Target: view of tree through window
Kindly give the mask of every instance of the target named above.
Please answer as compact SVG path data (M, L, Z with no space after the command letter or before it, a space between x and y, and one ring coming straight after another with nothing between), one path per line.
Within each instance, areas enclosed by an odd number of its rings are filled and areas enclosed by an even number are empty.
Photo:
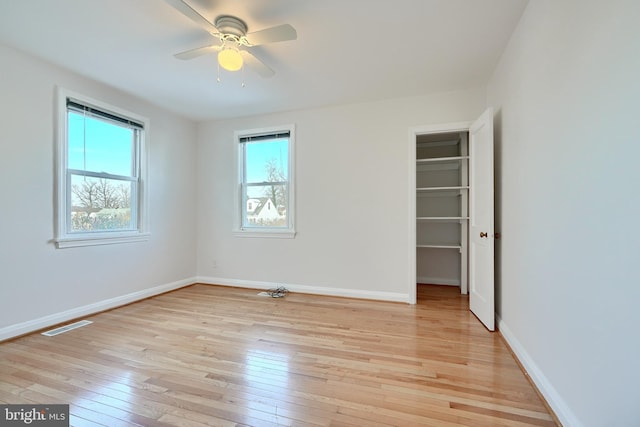
M126 230L136 229L135 206L137 187L137 153L139 130L124 123L90 114L70 107L67 114L68 156L68 179L70 183L70 196L68 213L69 228L71 232L80 232Z
M243 226L248 227L288 227L289 185L289 136L278 135L268 138L252 140L243 142L244 147Z

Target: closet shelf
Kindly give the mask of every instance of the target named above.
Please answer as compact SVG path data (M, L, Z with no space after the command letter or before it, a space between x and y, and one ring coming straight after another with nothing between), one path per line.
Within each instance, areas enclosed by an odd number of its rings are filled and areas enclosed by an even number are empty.
M453 161L457 161L468 160L470 156L456 156L452 157L443 157L425 158L417 159L416 162L417 164L434 163L444 163Z
M419 248L423 248L442 249L455 249L459 250L463 247L460 245L451 245L441 244L443 245L435 244L425 244L423 245L419 244L415 247Z
M444 187L422 187L416 188L417 193L418 192L439 192L457 190L468 190L470 186L448 186Z
M461 216L457 217L416 217L417 221L425 221L444 222L455 222L464 221L469 219L468 217L464 217Z

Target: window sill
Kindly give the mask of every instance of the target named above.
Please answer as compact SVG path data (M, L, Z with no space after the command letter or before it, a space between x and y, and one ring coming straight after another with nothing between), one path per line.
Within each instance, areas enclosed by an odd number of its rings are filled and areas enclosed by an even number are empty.
M233 230L233 237L256 238L276 238L291 239L295 238L296 232L293 230L278 230L270 229L266 230L250 229L237 229Z
M86 234L55 239L56 247L60 249L66 248L105 245L129 243L145 241L149 240L150 233L144 233L126 234L120 233L116 234L108 233L107 234L93 235L88 235Z

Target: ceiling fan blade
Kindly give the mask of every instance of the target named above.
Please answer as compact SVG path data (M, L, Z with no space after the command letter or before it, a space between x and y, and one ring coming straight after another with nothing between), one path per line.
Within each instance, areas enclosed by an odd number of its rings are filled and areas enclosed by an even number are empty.
M297 32L290 24L284 24L278 26L250 33L246 35L247 41L253 46L255 46L270 43L293 40L297 39Z
M255 71L261 76L265 78L274 77L275 73L272 69L265 64L259 59L247 50L241 50L240 52L245 62L249 67Z
M202 47L193 49L178 53L174 55L175 58L183 60L187 60L191 59L210 53L217 52L221 50L222 46L218 45L209 45Z
M208 32L213 35L217 35L218 31L214 24L212 23L203 16L189 5L189 4L182 0L164 0L169 4L175 8L179 11L184 15L189 18L201 27Z

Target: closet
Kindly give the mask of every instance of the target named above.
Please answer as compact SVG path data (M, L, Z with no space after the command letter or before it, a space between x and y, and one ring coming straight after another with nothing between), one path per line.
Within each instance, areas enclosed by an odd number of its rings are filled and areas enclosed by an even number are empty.
M409 302L415 305L417 298L417 283L449 285L459 286L462 294L469 294L469 308L491 332L495 328L494 261L494 239L499 238L494 229L494 217L493 110L490 106L474 121L414 127L410 129L410 210L412 217L409 227L409 262L411 269L408 276Z
M416 149L416 275L417 283L422 283L459 286L464 295L468 290L469 175L469 154L468 131L416 135L415 145Z

